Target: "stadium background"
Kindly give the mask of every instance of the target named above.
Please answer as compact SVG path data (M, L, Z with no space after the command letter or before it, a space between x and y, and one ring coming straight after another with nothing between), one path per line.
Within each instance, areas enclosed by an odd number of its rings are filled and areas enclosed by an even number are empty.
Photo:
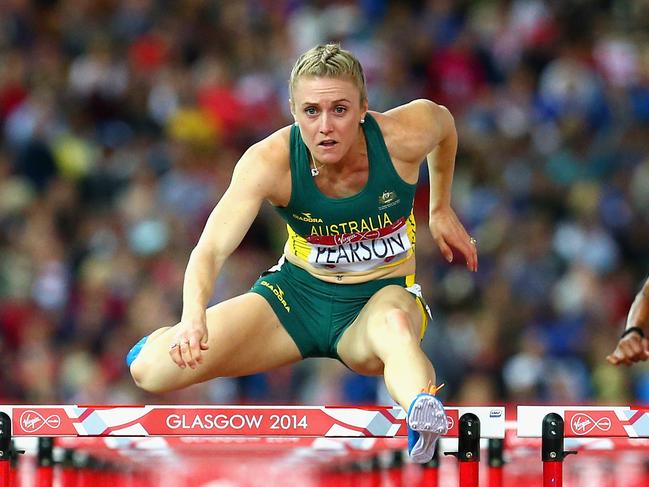
M227 185L234 163L247 146L290 122L286 80L296 55L317 43L339 41L358 56L366 69L371 109L381 111L420 96L450 107L461 136L454 183L454 207L479 244L480 271L474 275L441 259L426 228L427 176L423 167L416 209L418 224L418 278L436 318L425 339L449 403L625 403L649 401L649 370L644 366L613 368L603 358L613 350L634 294L649 271L649 5L645 0L343 1L258 0L210 2L195 0L4 0L0 5L0 400L5 403L248 403L359 404L389 401L378 379L355 376L333 361L311 360L266 374L236 379L220 379L173 394L150 397L134 387L124 364L124 354L137 339L157 327L175 323L180 313L183 269L206 218ZM216 285L213 303L246 291L260 272L277 260L285 237L285 227L266 205L239 250L229 260Z

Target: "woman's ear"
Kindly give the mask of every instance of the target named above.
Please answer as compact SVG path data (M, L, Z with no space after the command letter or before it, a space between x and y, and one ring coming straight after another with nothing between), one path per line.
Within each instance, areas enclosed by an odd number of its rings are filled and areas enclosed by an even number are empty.
M290 113L291 113L295 121L296 121L296 116L293 103L291 99L289 97L289 101L288 99Z
M294 119L294 124L295 126L299 125L297 120L296 117L296 112L295 114L293 103L291 99L289 99L289 108L292 115Z

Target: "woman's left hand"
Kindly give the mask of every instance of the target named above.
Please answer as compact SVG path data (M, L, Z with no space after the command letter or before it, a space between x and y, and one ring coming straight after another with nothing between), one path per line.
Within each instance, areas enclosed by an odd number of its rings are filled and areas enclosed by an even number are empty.
M437 210L430 214L429 225L431 233L441 252L445 259L449 262L453 261L454 249L460 252L466 259L467 267L470 271L476 272L478 268L477 245L477 241L469 235L454 211L450 206L443 209Z

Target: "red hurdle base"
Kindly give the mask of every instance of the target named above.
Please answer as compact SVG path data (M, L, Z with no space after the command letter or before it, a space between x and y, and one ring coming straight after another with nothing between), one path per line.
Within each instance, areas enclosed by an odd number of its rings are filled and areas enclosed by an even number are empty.
M450 455L455 456L458 460L459 481L460 487L479 487L480 437L480 420L475 414L469 413L465 413L459 419L459 427L458 452L445 452L445 455Z
M61 470L61 487L77 487L78 483L78 473L76 469L71 467L66 467Z
M52 487L54 479L54 472L53 467L49 466L45 467L38 467L36 474L36 487Z
M427 463L422 466L420 481L419 487L438 487L439 485L440 448L440 444L438 443L435 450L434 454L431 460Z
M562 461L555 461L551 462L545 461L547 462L543 462L543 487L561 487L563 484L563 466Z
M425 468L422 475L421 479L420 487L438 487L439 483L439 468Z
M8 414L0 411L0 487L10 487L11 457L12 453L11 440L11 419Z
M10 462L8 458L7 460L0 460L0 487L10 487L11 473Z
M459 462L459 485L462 487L479 487L479 461L467 461L463 462Z
M491 465L488 469L488 487L502 487L504 482L503 473L503 467L491 467Z
M542 428L542 440L541 457L543 464L543 487L563 487L563 461L566 456L570 454L577 454L573 451L564 451L564 420L558 413L550 413L543 417Z

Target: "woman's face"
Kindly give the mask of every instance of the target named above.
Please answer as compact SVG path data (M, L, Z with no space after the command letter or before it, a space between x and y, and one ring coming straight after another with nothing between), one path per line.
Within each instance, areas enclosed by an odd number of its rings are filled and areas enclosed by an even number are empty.
M367 109L367 102L360 103L361 94L352 80L323 77L300 77L294 86L291 109L295 119L299 125L302 137L304 141L315 160L323 164L340 162L357 140L360 121L364 116Z

